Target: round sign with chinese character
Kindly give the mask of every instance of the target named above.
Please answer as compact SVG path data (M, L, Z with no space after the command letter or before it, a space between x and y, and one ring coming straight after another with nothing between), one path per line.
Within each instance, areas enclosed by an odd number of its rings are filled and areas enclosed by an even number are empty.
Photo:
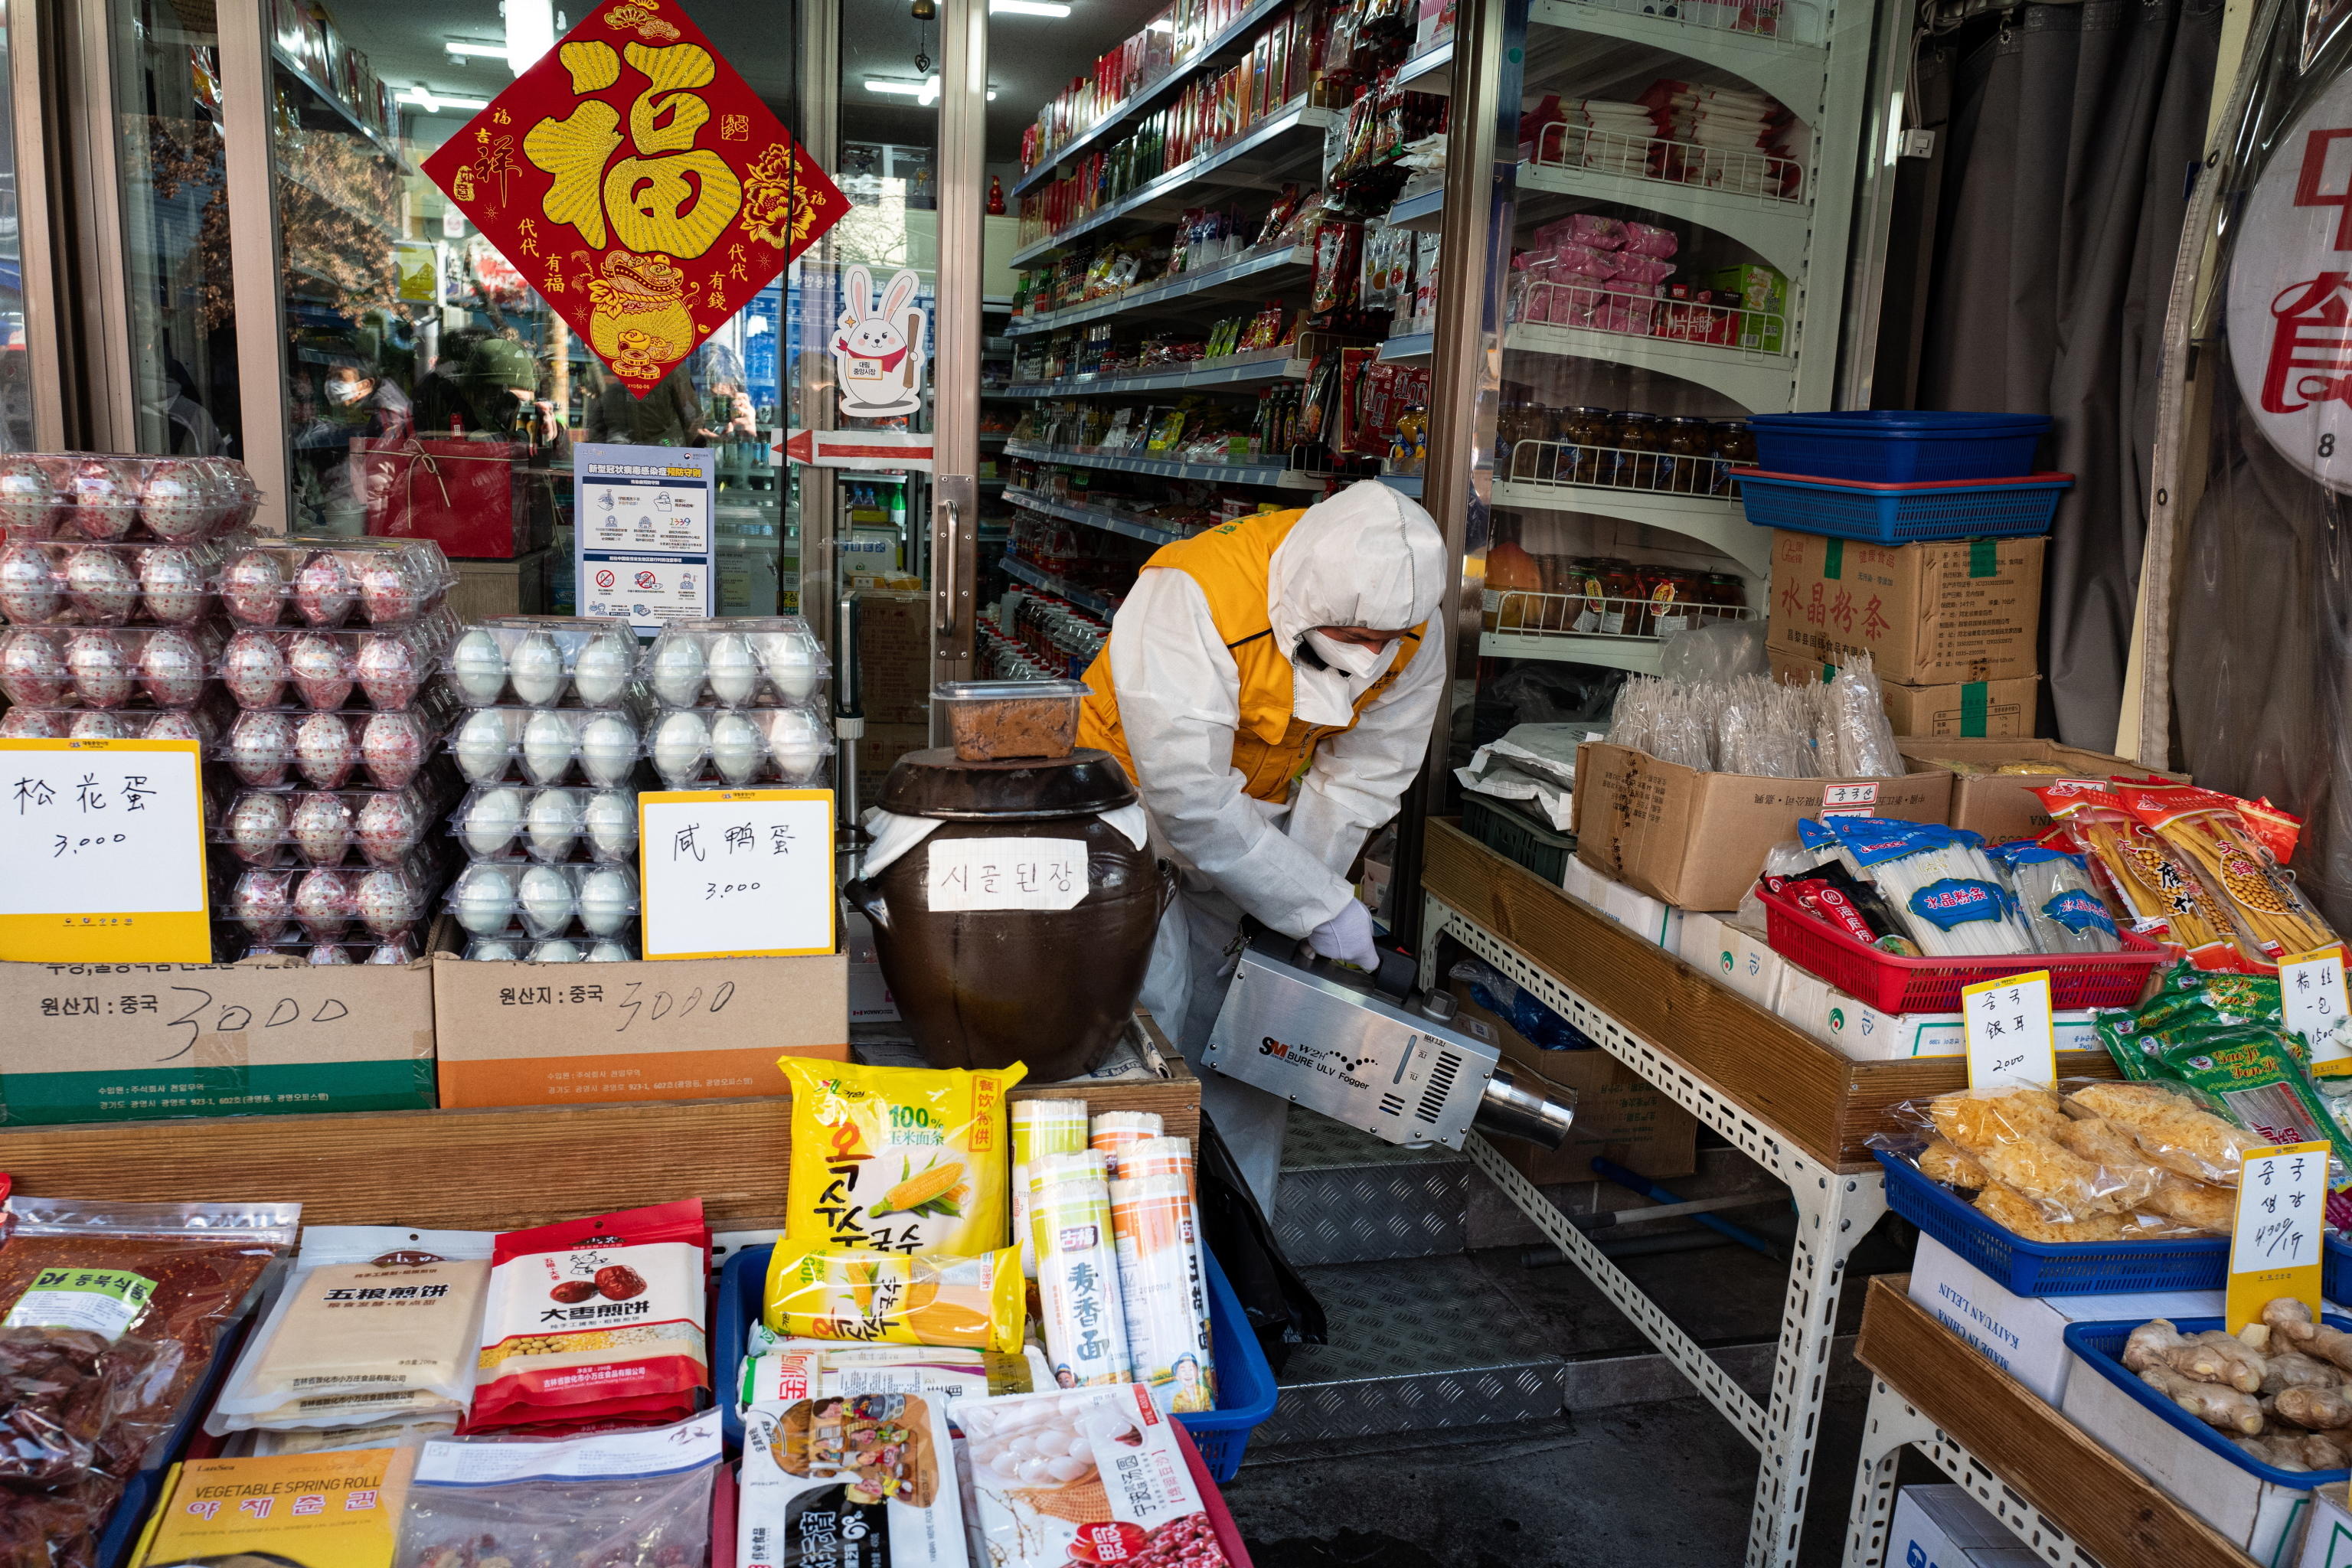
M2256 427L2289 461L2333 490L2352 491L2352 75L2340 79L2283 134L2244 210L2231 266L2227 320L2240 392Z

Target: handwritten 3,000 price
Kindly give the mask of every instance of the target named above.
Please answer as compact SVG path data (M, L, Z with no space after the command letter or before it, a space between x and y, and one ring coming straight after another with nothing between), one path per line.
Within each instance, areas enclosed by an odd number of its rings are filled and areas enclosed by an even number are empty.
M57 835L52 858L60 858L69 853L78 854L86 849L121 845L128 841L130 836L126 833L117 833L110 836L89 837L77 839L66 835Z
M754 881L739 884L725 884L711 882L706 884L705 901L724 898L731 895L756 892L761 889L761 882Z

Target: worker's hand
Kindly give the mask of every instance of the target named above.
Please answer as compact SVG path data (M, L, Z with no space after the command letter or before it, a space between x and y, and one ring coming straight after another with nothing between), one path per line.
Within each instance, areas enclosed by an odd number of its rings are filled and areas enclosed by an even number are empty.
M1377 973L1380 959L1373 942L1372 926L1369 910L1362 902L1351 897L1337 915L1310 932L1307 941L1318 955L1353 964L1369 973Z

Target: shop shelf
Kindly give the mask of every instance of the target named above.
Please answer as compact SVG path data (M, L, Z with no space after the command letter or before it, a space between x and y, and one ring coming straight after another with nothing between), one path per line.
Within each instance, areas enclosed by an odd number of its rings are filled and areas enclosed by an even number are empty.
M1037 398L1126 394L1226 386L1254 385L1286 380L1304 380L1309 365L1307 361L1288 358L1285 351L1248 357L1223 356L1219 361L1205 361L1190 369L1116 376L1071 375L1047 382L1014 383L1003 389L1001 395L1010 398Z
M1056 501L1017 487L1007 487L1003 497L1007 501L1042 514L1158 544L1178 542L1188 535L1131 519L1108 509L1076 506Z
M1752 525L1892 544L1926 540L2036 536L2049 531L2059 500L2074 480L2069 474L2040 474L2022 479L1983 482L1939 481L1898 486L1815 479L1745 468L1740 473L1746 517Z
M999 564L1008 574L1045 592L1055 595L1106 620L1109 619L1117 613L1118 604L1094 592L1079 588L1041 570L1030 563L1009 552L1001 557Z
M1767 36L1738 28L1738 7L1699 0L1680 0L1686 16L1668 16L1654 14L1656 0L1533 0L1529 14L1530 25L1641 45L1719 67L1767 92L1785 105L1807 113L1821 100L1829 65L1827 49L1795 37Z
M1030 335L1129 312L1164 307L1182 299L1198 298L1204 302L1230 297L1256 298L1280 284L1270 275L1295 270L1304 274L1311 267L1312 255L1304 246L1246 256L1160 283L1131 289L1117 296L1060 310L1016 319L1006 330L1011 336Z
M1554 830L1510 805L1473 794L1463 795L1462 829L1484 845L1551 882L1559 883L1575 851L1575 836Z
M1876 1155L1885 1173L1887 1206L2013 1294L2022 1297L2127 1293L2175 1289L2219 1289L2226 1280L2230 1243L2225 1237L2113 1243L2033 1243L1996 1223L1897 1154L1880 1150Z
M1149 474L1160 477L1301 489L1321 489L1320 479L1277 466L1192 463L1056 447L1009 439L1003 449L1006 456L1107 470Z
M367 141L378 153L391 160L404 175L412 171L393 144L386 141L382 133L361 120L353 109L274 44L270 47L270 59L275 68L294 80L341 120L349 132Z
M1803 201L1746 195L1672 180L1622 174L1556 157L1550 161L1522 162L1517 177L1521 193L1539 193L1587 202L1603 200L1693 222L1741 242L1795 281L1802 280L1813 223L1811 205ZM1651 142L1652 147L1677 144Z
M1380 481L1404 495L1417 499L1424 494L1425 477L1421 475L1381 474L1379 478Z
M1769 534L1760 534L1747 520L1736 497L1668 493L1611 486L1569 484L1497 479L1491 498L1496 506L1528 510L1574 512L1614 518L1670 531L1703 543L1729 556L1759 575L1767 574L1769 561Z
M2032 474L2036 447L2052 423L2049 416L1957 412L1846 410L1768 416L1754 425L1760 468L1779 473L1813 478L1893 484L2005 479Z
M1338 111L1300 104L1271 117L1231 142L1174 168L1055 234L1024 247L1010 258L1009 265L1017 268L1060 251L1083 236L1114 223L1128 220L1157 221L1190 205L1202 205L1215 192L1265 189L1319 161L1326 129L1339 118Z
M1391 207L1387 221L1389 226L1408 229L1423 233L1436 233L1441 226L1444 192L1442 187L1397 200Z
M1525 321L1509 327L1505 346L1510 351L1603 361L1658 372L1715 389L1752 412L1785 412L1795 395L1796 366L1792 357L1702 343Z
M1383 363L1427 363L1433 354L1434 331L1405 334L1389 338L1381 343L1378 358Z
M1290 0L1257 0L1229 26L1155 81L1139 88L1094 125L1051 153L1037 166L1024 174L1009 188L1017 196L1047 182L1060 165L1149 115L1167 98L1181 88L1194 71L1212 63L1284 8Z
M1279 1394L1273 1373L1245 1312L1213 1254L1204 1250L1218 1403L1213 1412L1179 1415L1176 1418L1191 1435L1213 1479L1222 1486L1237 1474L1251 1432L1272 1414ZM741 1412L738 1402L750 1328L762 1314L765 1281L772 1247L746 1247L729 1259L722 1269L715 1317L718 1355L713 1364L724 1367L720 1403L722 1428L729 1446L740 1448L742 1437Z
M1576 662L1638 673L1656 674L1659 670L1661 644L1656 638L1565 633L1484 632L1478 639L1481 657Z
M1450 37L1427 47L1408 58L1397 69L1394 84L1398 89L1438 95L1451 95L1454 41Z

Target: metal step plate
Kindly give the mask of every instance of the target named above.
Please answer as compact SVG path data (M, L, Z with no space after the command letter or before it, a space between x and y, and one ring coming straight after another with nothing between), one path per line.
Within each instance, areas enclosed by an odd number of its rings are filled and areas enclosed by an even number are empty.
M1408 1150L1318 1114L1294 1108L1287 1125L1283 1168L1274 1221L1277 1239L1291 1261L1301 1267L1459 1254L1464 1248L1473 1167L1463 1154L1439 1147Z

